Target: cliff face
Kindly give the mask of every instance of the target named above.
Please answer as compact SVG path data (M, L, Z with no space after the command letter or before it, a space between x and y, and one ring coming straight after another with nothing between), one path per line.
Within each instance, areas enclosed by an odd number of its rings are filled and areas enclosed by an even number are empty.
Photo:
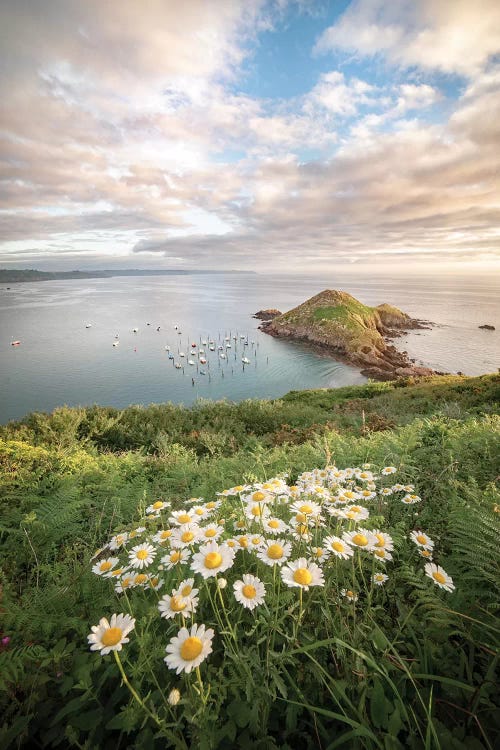
M406 329L423 327L421 322L413 319L398 309L386 304L374 308L364 305L348 293L334 290L325 290L302 304L264 324L262 330L276 337L306 341L327 350L335 357L361 368L363 373L378 379L390 379L403 375L414 375L433 374L431 369L417 367L403 354L387 343L386 338L397 335Z

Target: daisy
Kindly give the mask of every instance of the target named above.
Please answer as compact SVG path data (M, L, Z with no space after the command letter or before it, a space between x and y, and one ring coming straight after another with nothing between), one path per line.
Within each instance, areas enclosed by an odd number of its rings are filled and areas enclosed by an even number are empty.
M199 521L203 520L208 517L209 513L205 506L197 505L192 508L190 512L195 516L197 521Z
M403 487L404 491L409 493L414 492L414 488L415 489L413 484L408 484Z
M417 546L430 551L434 548L434 542L428 535L421 531L412 531L410 534L410 538Z
M299 521L304 521L308 519L319 517L321 514L321 507L318 503L310 501L311 502L299 500L294 502L290 507L290 511L299 515L300 518L295 519Z
M160 529L153 537L153 541L160 545L164 545L168 544L171 537L172 537L173 529Z
M381 475L386 476L396 473L397 470L396 467L391 466L387 466L381 470Z
M281 534L287 532L289 528L285 522L280 519L272 517L263 519L263 527L266 532L272 535Z
M382 496L389 496L393 494L393 488L387 487L386 488L382 488L379 493Z
M169 668L175 670L178 675L183 671L187 674L200 665L212 651L212 640L214 636L214 629L205 629L205 625L201 625L193 624L190 631L186 627L181 628L177 636L172 638L166 648L167 655L164 660Z
M358 470L357 469L356 474L357 479L362 481L369 482L373 481L373 475L371 471L365 470Z
M352 546L362 549L370 551L373 549L377 541L377 539L372 532L362 528L356 530L344 533L342 537L345 542Z
M138 527L130 532L129 535L129 539L132 539L142 534L147 529L144 527Z
M378 561L379 560L383 562L392 561L393 559L392 553L388 551L383 547L375 547L371 550Z
M420 556L430 561L432 561L432 550L423 548L422 547L419 551Z
M187 548L179 548L174 550L169 554L161 558L161 561L167 570L173 569L176 565L184 563L188 561L190 557L191 553Z
M366 520L369 516L369 511L362 506L356 505L349 505L344 508L343 514L346 519L358 521L362 520Z
M216 501L210 501L205 504L205 506L206 510L210 513L214 511L219 508L221 504L220 500Z
M380 573L375 573L372 578L373 583L378 586L382 585L388 580L388 576L386 574Z
M160 500L159 500L154 503L146 508L146 514L150 514L159 515L162 510L170 506L170 504Z
M133 586L133 575L127 574L119 580L119 581L115 586L115 593L122 593Z
M119 562L119 558L111 557L102 560L94 565L92 568L92 572L98 575L107 577L111 575L113 567Z
M172 591L173 595L178 595L184 598L195 598L199 592L198 588L194 588L194 578L185 579L180 582L179 586Z
M281 577L286 584L291 587L298 587L306 591L312 586L324 586L324 578L320 567L316 564L307 560L306 558L300 558L296 560L288 563L281 568Z
M133 587L138 586L144 586L148 583L149 579L148 575L144 573L137 573L132 576L132 582L131 584Z
M159 578L158 576L152 576L154 577L150 577L148 583L145 587L147 589L159 590L162 586L164 582L164 580Z
M156 550L152 545L145 543L145 544L134 546L129 553L129 562L132 567L141 569L150 565L153 561L156 555Z
M162 617L166 619L171 619L180 614L187 617L191 617L195 613L198 600L196 597L184 597L177 593L172 593L172 595L164 595L160 600L158 604L158 608Z
M236 581L233 585L234 594L237 601L246 608L252 610L257 606L263 603L265 596L265 587L258 577L248 574L244 574L241 580Z
M359 491L360 499L364 501L368 501L376 497L376 492L373 491L368 489L363 489Z
M171 523L177 526L181 526L185 524L192 523L195 521L194 516L191 509L190 511L184 510L178 511L173 511L169 519L169 523Z
M401 502L408 505L415 504L419 502L421 502L421 497L415 494L406 494L402 499L401 497Z
M260 547L264 541L264 537L258 534L254 535L249 536L249 546L255 548Z
M248 503L245 509L245 517L251 521L259 521L264 519L269 516L269 512L263 503Z
M194 523L186 523L173 530L171 541L172 547L179 548L188 547L196 542L201 535L200 527Z
M249 539L248 535L244 534L235 537L236 541L240 548L245 549L247 549L249 545Z
M318 563L322 563L326 561L329 556L330 550L322 547L311 547L311 555L314 560Z
M200 574L205 579L216 575L232 567L234 560L235 550L230 548L225 545L220 545L216 542L210 542L207 544L200 546L199 551L194 555L191 563L191 567L194 572Z
M377 540L375 544L375 549L384 549L388 551L392 551L394 547L394 543L392 537L388 534L377 529L376 529L371 532L375 536Z
M109 545L109 549L113 551L124 545L128 539L128 533L124 532L116 535L111 538Z
M266 564L270 566L281 565L286 562L291 553L291 544L282 539L278 539L276 540L265 540L257 553L257 557Z
M213 523L200 529L200 537L207 541L217 541L223 532L224 530L223 526Z
M296 541L310 542L312 539L311 529L306 522L298 522L293 519L290 523L291 529L291 535Z
M88 635L88 641L91 651L99 650L102 656L106 655L111 651L121 651L122 645L130 641L126 636L135 628L135 619L126 614L112 614L110 621L105 618L101 618L98 625L91 627L92 633Z
M342 596L350 601L350 602L354 603L359 599L358 595L351 590L348 590L344 588L340 592Z
M338 558L347 559L353 556L354 552L351 546L337 536L327 536L324 540L323 544L325 549L327 550Z
M424 568L426 575L432 579L439 587L451 592L455 589L452 579L444 570L443 568L433 563L427 563Z

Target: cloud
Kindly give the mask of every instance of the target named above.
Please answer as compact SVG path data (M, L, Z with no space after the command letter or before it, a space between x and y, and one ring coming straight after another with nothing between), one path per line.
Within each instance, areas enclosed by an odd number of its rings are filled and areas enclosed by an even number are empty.
M390 3L383 0L355 0L348 7L337 23L323 31L317 42L315 51L319 54L337 50L349 50L365 56L383 54L389 62L406 67L417 66L421 69L431 69L468 76L472 76L485 67L491 57L500 51L500 4L495 0L411 0L402 0Z

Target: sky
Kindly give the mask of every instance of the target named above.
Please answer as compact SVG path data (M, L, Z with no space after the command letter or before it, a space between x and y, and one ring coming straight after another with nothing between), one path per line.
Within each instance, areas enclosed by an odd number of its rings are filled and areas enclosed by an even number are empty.
M385 273L400 271L500 271L500 2L493 0L187 0L3 0L0 11L1 95L0 132L0 267L56 270L115 268L235 269L277 272L320 273L339 267Z

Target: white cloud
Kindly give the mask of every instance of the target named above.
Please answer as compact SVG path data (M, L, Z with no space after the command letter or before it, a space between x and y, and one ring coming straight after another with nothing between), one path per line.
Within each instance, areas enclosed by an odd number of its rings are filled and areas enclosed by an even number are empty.
M363 55L384 54L390 62L404 66L417 66L422 69L433 69L470 76L484 68L490 57L500 52L500 5L497 0L405 0L390 3L384 0L353 0L337 23L325 30L318 40L316 47L318 54L334 50L351 50Z

